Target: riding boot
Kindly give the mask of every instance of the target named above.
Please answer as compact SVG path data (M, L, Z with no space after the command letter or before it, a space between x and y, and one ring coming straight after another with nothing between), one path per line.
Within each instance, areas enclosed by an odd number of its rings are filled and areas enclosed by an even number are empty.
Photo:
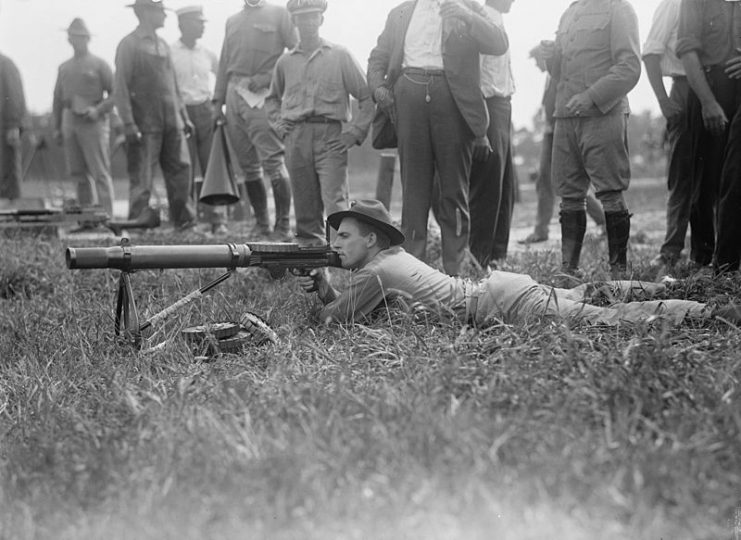
M613 278L623 278L627 268L627 249L630 233L630 220L631 214L626 210L615 212L606 212L605 215L610 267Z
M586 210L575 211L571 210L567 211L563 210L560 213L560 218L562 238L562 269L564 273L571 274L576 274L579 265L580 255L586 230Z
M270 232L270 228L267 201L267 194L265 186L262 180L247 182L245 183L247 194L251 203L255 218L255 226L253 230L254 235L259 236L267 236Z
M277 235L282 236L290 236L290 218L291 196L291 187L287 175L282 173L276 173L271 178L271 182L275 206L275 223L274 230Z

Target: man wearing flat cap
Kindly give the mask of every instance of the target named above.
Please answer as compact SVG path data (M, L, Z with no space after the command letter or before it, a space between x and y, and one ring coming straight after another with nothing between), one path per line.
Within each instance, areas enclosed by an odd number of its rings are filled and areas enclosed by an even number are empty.
M0 54L0 199L18 199L21 195L21 133L26 117L26 108L22 82L19 71L11 59L4 55Z
M163 2L153 0L137 0L131 6L139 22L138 27L121 41L116 52L116 70L114 91L115 103L124 126L127 143L128 165L130 180L129 219L136 219L151 212L149 205L152 192L155 166L159 164L163 173L169 206L170 219L177 229L185 229L195 225L195 213L190 196L190 163L184 134L193 128L178 90L169 47L156 33L163 26L166 16Z
M687 319L704 319L720 317L738 324L741 320L741 309L733 304L711 309L707 304L684 300L619 301L606 307L600 307L586 303L596 288L606 293L609 298L650 297L665 291L665 284L633 281L616 281L597 284L584 284L572 289L562 289L538 284L528 275L496 271L478 282L446 275L407 253L401 246L405 239L404 234L395 227L388 212L381 202L374 200L361 200L353 204L350 209L330 215L327 223L337 231L332 247L338 252L343 268L353 271L347 288L340 293L329 284L324 270L314 270L307 276L298 278L300 286L307 292L315 292L324 305L319 315L321 323L363 323L375 313L387 311L389 303L394 297L400 297L410 304L416 304L462 323L482 327L502 321L506 323L524 323L533 318L554 317L585 325L599 324L613 326L624 324L643 324L659 318L678 324Z
M266 105L271 122L285 143L287 164L293 190L296 221L296 237L300 243L310 244L325 243L324 215L346 209L348 205L347 166L349 149L362 143L368 133L374 112L374 107L362 68L345 47L327 42L318 35L327 5L326 0L289 0L287 7L299 32L300 41L297 47L284 55L277 61L271 88ZM358 112L351 121L350 106L351 96L358 100Z
M114 195L111 173L109 140L110 136L109 114L113 107L113 74L109 65L102 59L89 52L89 44L91 35L83 19L75 18L67 29L68 40L73 49L73 57L60 65L54 91L53 112L55 127L55 139L63 144L68 172L77 185L77 198L80 205L100 205L112 218Z
M256 225L252 237L257 239L269 236L271 226L268 213L266 188L263 182L263 170L270 180L275 204L275 219L272 233L275 240L290 238L290 221L291 189L284 161L284 145L269 123L264 106L276 61L286 49L292 49L297 43L296 33L286 8L269 4L263 0L244 0L244 9L227 20L214 95L216 120L226 120L227 131L245 178L245 184L239 188L245 190L255 215ZM222 110L225 104L226 110L225 117Z
M193 192L198 200L206 173L214 133L211 76L217 74L218 60L214 53L197 42L204 34L206 19L201 5L190 5L176 10L181 37L171 44L171 54L179 89L187 111L188 116L193 125L193 131L189 140L189 146L192 176L194 180ZM221 235L228 233L225 223L225 211L223 207L217 207L205 204L198 204L198 211L210 225L214 234Z

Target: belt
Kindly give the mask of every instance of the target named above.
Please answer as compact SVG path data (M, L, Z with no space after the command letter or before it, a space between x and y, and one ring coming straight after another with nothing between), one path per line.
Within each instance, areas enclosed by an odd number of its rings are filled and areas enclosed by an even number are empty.
M430 69L411 67L407 67L402 70L403 74L416 75L420 75L433 77L434 76L444 76L445 74L444 70L440 69Z
M315 124L340 124L341 121L334 119L329 118L325 116L311 116L302 118L297 122L301 122Z

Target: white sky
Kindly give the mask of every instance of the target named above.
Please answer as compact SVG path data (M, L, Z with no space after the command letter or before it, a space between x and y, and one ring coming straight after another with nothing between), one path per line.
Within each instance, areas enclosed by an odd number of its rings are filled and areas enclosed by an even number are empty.
M73 18L79 16L85 19L92 33L91 51L112 63L118 42L137 25L131 9L124 7L134 0L0 0L0 50L16 62L23 77L29 108L34 112L50 111L57 66L71 55L71 49L66 41L65 29ZM516 127L530 124L540 102L544 78L528 57L528 51L542 39L552 39L560 17L572 0L516 0L505 22L510 39L512 62L518 91L513 99L513 120ZM324 38L349 47L364 69L370 52L383 28L389 10L402 0L330 0L322 30ZM202 43L219 54L226 18L241 9L242 0L202 0L208 21ZM630 96L633 112L640 112L647 109L659 113L645 74ZM652 15L661 0L632 1L638 15L642 42L650 26ZM169 42L179 37L176 16L171 13L161 34ZM175 8L195 3L199 0L164 0L168 7ZM285 0L267 0L282 5Z

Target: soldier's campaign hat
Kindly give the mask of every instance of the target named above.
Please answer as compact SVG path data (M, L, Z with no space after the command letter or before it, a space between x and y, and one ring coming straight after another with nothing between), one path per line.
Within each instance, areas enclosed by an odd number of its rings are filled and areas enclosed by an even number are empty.
M164 10L165 8L164 4L162 0L135 0L135 2L126 6L132 8L136 7L151 8L160 9Z
M375 227L386 234L389 238L392 246L400 245L405 241L405 237L403 233L393 225L390 214L381 201L370 199L354 201L349 210L337 212L328 216L328 222L331 227L337 231L343 219L350 217L369 224Z
M78 17L72 20L67 30L68 35L83 36L88 37L92 36L88 29L84 20Z
M292 14L299 14L316 12L323 13L327 8L327 0L289 0L287 4L287 10Z
M188 17L197 19L202 21L206 21L204 13L203 6L199 5L190 5L174 10L178 17Z

